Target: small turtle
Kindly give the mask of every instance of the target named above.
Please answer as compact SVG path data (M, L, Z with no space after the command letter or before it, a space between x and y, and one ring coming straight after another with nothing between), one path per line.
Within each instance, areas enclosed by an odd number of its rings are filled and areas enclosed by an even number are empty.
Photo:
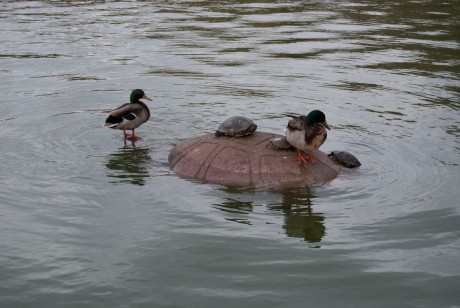
M273 138L270 141L271 146L275 149L278 150L287 150L294 149L294 147L290 145L287 141L285 136L281 136Z
M245 117L241 116L232 116L224 121L218 128L218 129L215 133L216 137L224 136L237 137L241 137L249 135L255 132L258 126L251 120Z
M361 164L355 156L348 152L344 151L332 151L328 156L341 165L348 168L356 168L360 166L361 166Z

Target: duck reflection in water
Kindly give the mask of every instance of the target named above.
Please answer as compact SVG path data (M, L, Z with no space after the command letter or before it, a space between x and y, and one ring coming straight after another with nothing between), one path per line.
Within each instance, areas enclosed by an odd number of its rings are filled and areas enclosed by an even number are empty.
M312 209L312 197L308 190L301 190L277 192L268 194L270 197L275 196L276 201L272 200L254 200L255 196L268 195L264 194L254 194L249 191L227 188L222 190L227 194L219 204L214 204L214 208L218 209L226 213L226 220L249 225L253 225L250 214L257 210L257 204L261 205L266 204L269 210L282 213L284 217L284 222L282 227L288 237L292 237L301 238L310 243L320 243L325 234L324 217L319 213L314 213ZM281 194L281 202L278 201Z
M134 143L129 144L125 142L125 146L121 148L115 153L109 155L106 166L109 170L107 173L107 177L112 178L111 183L129 183L140 186L145 185L145 181L149 176L148 165L151 160L149 148L136 147Z
M283 196L282 203L277 205L269 205L270 209L282 212L285 215L283 229L285 229L287 236L292 237L299 237L310 243L319 243L325 235L324 217L319 213L314 213L312 210L312 203L311 201L313 197L308 193L302 192L287 192L283 192Z

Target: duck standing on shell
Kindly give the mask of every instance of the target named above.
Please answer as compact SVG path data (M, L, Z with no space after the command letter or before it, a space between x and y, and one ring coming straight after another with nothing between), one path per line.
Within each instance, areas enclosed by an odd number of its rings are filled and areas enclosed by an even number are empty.
M310 159L312 163L317 163L317 160L313 157L312 152L313 150L317 150L325 141L327 137L327 133L326 129L330 129L330 128L326 121L325 114L319 110L315 110L310 112L307 116L289 116L292 117L285 130L286 138L288 143L297 149L299 162L306 164ZM309 155L306 157L302 155L301 151L309 152Z
M150 117L150 111L148 107L144 102L140 101L140 99L145 99L151 101L149 97L148 98L142 89L136 89L132 91L130 98L130 103L126 103L111 111L105 122L104 126L110 128L123 130L125 139L127 138L133 140L141 138L135 135L135 129L147 121ZM132 135L126 133L126 130L132 130Z

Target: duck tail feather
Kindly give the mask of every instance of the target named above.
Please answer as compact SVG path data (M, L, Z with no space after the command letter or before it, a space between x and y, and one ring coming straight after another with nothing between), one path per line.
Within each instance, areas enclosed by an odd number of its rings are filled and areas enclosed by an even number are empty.
M114 128L119 124L117 123L105 123L104 126L108 128Z

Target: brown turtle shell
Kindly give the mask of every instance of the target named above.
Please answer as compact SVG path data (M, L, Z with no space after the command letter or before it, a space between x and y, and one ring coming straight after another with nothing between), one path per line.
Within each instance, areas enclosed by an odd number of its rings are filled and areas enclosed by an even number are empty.
M183 141L172 149L169 154L168 160L173 171L182 176L201 180L212 183L243 187L259 187L263 186L284 188L305 187L326 183L332 180L338 175L340 168L334 161L323 152L318 150L312 153L318 161L317 165L310 163L303 165L298 162L297 152L290 149L281 149L273 147L270 139L283 137L276 134L264 132L256 132L252 135L240 138L223 136L218 138L211 133Z
M243 137L251 134L255 132L258 126L250 119L243 116L232 116L224 121L218 128L218 129L215 133L215 137L226 136L239 137Z

